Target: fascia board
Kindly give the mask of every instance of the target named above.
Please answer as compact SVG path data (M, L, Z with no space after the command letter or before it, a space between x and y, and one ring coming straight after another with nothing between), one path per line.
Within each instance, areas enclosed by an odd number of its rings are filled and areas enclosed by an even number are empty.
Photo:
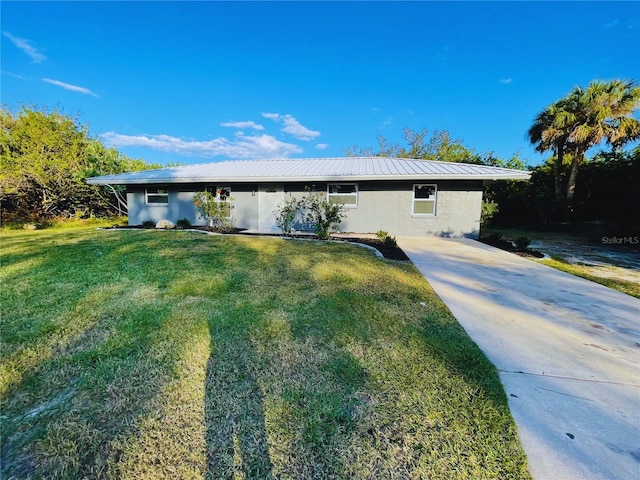
M106 178L95 177L86 180L89 185L107 185L168 184L209 183L276 183L299 182L329 182L333 181L340 182L375 181L401 181L405 180L412 181L455 180L486 180L490 181L511 180L530 180L530 173L525 172L521 174L490 175L484 174L480 175L476 174L458 175L447 174L415 175L397 175L391 176L381 175L359 176L304 176L282 177L175 177L161 178L157 177L128 179Z

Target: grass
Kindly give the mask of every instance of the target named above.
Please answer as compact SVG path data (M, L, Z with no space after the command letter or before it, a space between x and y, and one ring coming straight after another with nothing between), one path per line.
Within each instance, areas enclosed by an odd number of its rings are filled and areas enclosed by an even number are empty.
M593 274L594 270L583 265L570 263L565 261L560 256L553 256L550 258L539 260L539 262L562 271L575 275L600 284L623 293L640 298L640 284L620 278L613 278L609 276L599 275Z
M100 231L78 228L2 232L0 280L2 342L0 373L2 478L87 478L406 479L531 479L497 372L410 263L381 260L367 250L349 244L248 237L210 236L184 231Z

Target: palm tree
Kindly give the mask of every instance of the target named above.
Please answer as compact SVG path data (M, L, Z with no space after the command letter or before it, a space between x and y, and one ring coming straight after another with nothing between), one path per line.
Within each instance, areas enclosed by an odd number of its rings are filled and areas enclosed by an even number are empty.
M567 186L566 196L570 203L574 195L577 175L580 165L584 162L586 151L604 141L614 149L618 149L626 143L640 138L640 122L631 116L640 106L640 88L632 81L614 80L609 82L594 81L585 89L577 87L565 97L549 106L537 116L528 133L529 139L539 152L553 150L556 155L556 198L561 198L560 171L565 153L570 153L572 157L571 170Z
M559 123L564 107L562 100L551 105L537 115L533 124L530 128L527 133L530 142L535 145L536 151L543 153L547 151L552 151L555 158L554 172L555 186L555 197L558 201L562 199L562 184L561 173L564 160L565 145L568 138L568 134L565 129L555 123Z
M573 154L571 170L567 187L567 197L570 201L574 194L578 169L584 161L586 152L591 148L605 141L609 145L615 150L621 147L626 143L640 138L640 121L632 117L633 112L640 107L640 88L631 81L615 80L610 82L593 81L585 90L578 87L569 95L571 104L574 109L573 115L575 121L568 138L569 147Z

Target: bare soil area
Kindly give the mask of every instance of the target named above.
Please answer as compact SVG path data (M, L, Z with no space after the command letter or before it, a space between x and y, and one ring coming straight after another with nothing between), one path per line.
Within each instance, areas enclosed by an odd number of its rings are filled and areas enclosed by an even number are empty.
M640 239L636 237L602 237L599 241L589 238L549 232L517 231L501 231L504 239L512 240L518 236L525 235L531 239L530 249L544 254L549 257L560 259L565 262L582 266L594 275L603 277L620 279L640 284Z

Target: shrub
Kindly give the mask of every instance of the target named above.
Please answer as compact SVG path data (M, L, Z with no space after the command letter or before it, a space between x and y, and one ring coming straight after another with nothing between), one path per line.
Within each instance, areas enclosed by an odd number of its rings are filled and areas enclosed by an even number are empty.
M188 218L181 218L183 219L179 219L176 223L176 227L179 229L183 229L188 228L192 226L192 224Z
M531 241L532 240L525 236L518 236L515 240L515 246L517 250L526 250L529 245L530 245Z
M231 217L220 218L217 222L216 227L219 232L226 233L231 233L236 230L235 225L235 220Z
M395 238L387 235L384 239L383 241L384 245L386 245L392 247L397 247L397 242Z
M142 226L146 228L155 228L156 224L153 220L146 220L142 222Z
M211 227L216 227L220 229L228 229L229 223L233 224L233 221L230 221L231 213L231 198L222 198L219 190L215 195L207 191L202 192L197 192L194 197L194 204L199 215L206 219Z
M389 236L388 232L382 230L378 230L376 233L377 238L382 241L383 241Z
M297 200L294 198L290 198L282 204L277 207L279 208L275 211L276 217L276 224L284 234L290 234L297 215L300 211Z
M395 247L397 246L397 242L395 238L396 237L391 237L387 231L379 230L376 233L377 238L381 241L382 241L384 245L388 246Z
M285 233L290 233L297 216L301 216L304 222L308 222L316 235L321 239L327 239L329 236L329 230L338 228L341 221L346 215L345 207L341 204L333 204L328 201L322 193L314 191L312 188L305 187L306 195L299 201L292 197L275 210L276 216L276 222L279 228Z
M498 203L492 200L483 200L481 206L481 226L487 226L490 222L493 217L499 212L499 207Z
M306 220L313 225L316 235L321 239L327 239L329 236L329 230L338 228L341 221L346 215L345 207L341 204L334 204L329 202L322 193L314 191L306 187L307 195L299 203L300 209L306 213Z

